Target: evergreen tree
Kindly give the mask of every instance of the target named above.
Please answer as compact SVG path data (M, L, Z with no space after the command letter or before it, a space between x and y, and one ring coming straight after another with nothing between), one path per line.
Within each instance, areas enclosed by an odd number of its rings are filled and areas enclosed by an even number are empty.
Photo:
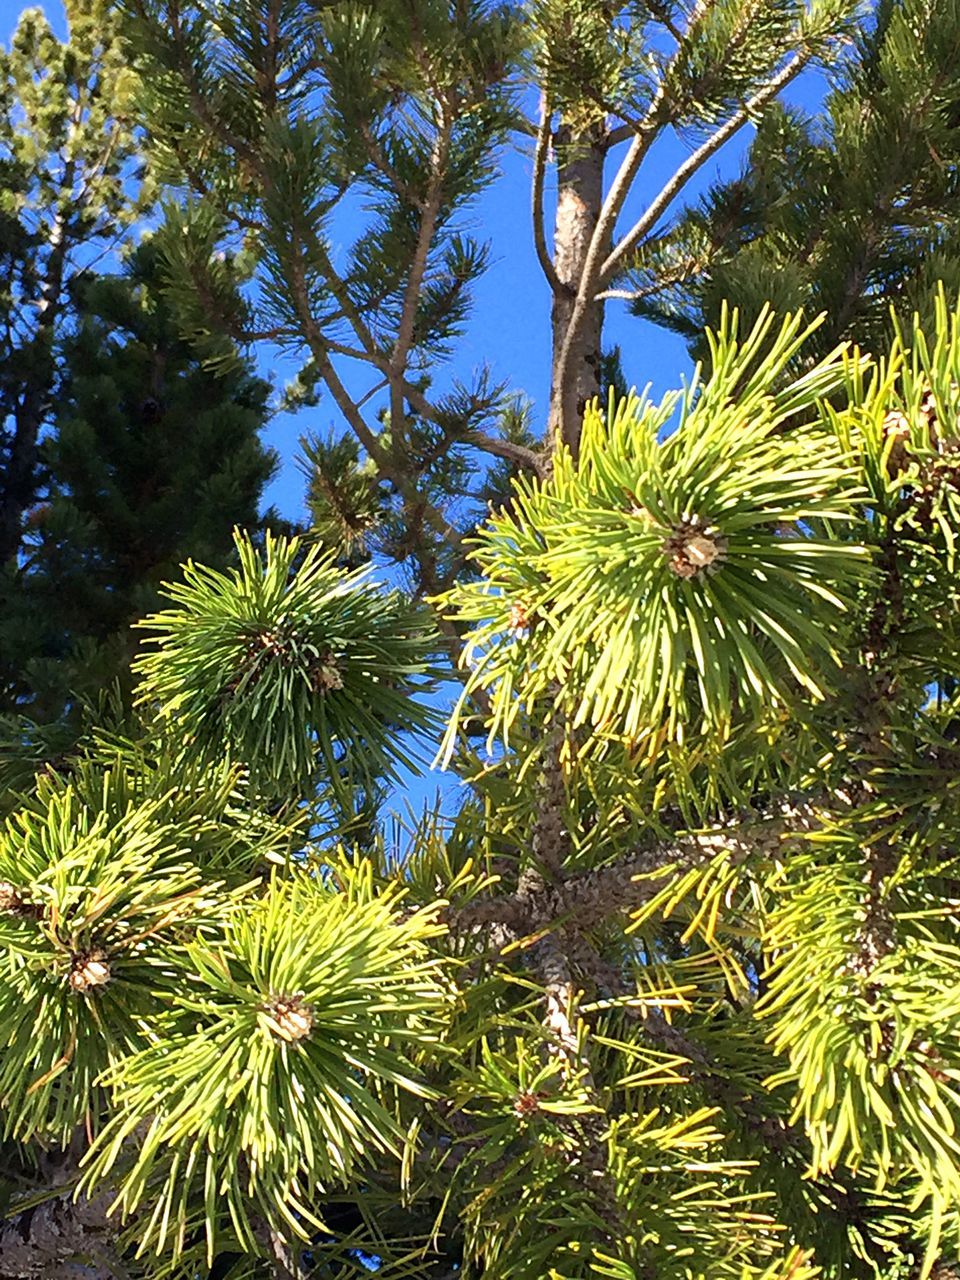
M725 312L708 342L709 378L656 404L619 394L616 361L602 359L602 312L697 172L813 58L835 53L853 7L713 0L692 7L576 0L496 6L477 0L394 0L307 5L300 0L128 0L153 159L191 198L171 204L158 239L169 295L204 359L229 369L235 342L269 336L305 359L294 398L330 394L356 443L311 441L315 544L239 535L233 568L186 566L136 661L138 722L96 728L54 759L45 733L19 725L0 749L0 940L0 1067L7 1221L0 1231L0 1275L57 1280L307 1280L379 1273L428 1280L953 1280L960 1244L957 790L960 315L940 301L934 320L893 345L883 363L820 346L799 316L743 329ZM458 386L443 369L486 257L462 220L512 129L531 139L535 244L553 295L553 394L544 432L489 373ZM461 659L464 684L441 747L465 783L453 817L427 813L397 848L376 830L354 839L356 801L430 743L440 641ZM673 129L697 139L688 159L629 222L651 146ZM370 551L404 565L432 613L345 566ZM345 199L368 219L349 255L333 256L329 221ZM559 190L553 253L543 226L545 173L552 162ZM607 413L591 398L601 379L615 389Z
M335 552L268 535L261 551L237 535L238 566L223 572L188 564L165 609L145 621L147 651L137 660L139 729L93 733L66 758L34 774L22 736L0 753L1 1070L7 1221L0 1229L0 1275L51 1280L292 1280L383 1274L429 1280L951 1280L960 1248L960 955L956 891L960 817L956 779L960 673L960 315L940 301L934 327L897 343L880 366L842 351L805 361L815 329L766 314L742 337L730 316L710 339L710 378L656 404L632 396L587 410L577 458L561 445L548 478L523 480L477 535L473 579L452 587L441 607L468 632L465 687L485 690L492 758L476 755L456 710L443 745L469 785L456 817L423 816L402 860L383 839L358 848L337 823L345 791L403 763L407 743L432 734L428 693L438 636L428 611L335 564Z
M960 11L951 0L883 0L851 50L830 71L831 89L820 115L780 106L760 122L740 177L714 187L699 206L686 212L639 256L627 288L636 292L635 311L685 333L701 357L703 325L716 323L725 301L737 304L745 316L754 317L767 301L782 310L804 307L811 315L823 310L828 318L812 349L824 352L846 337L879 351L891 340L890 305L908 322L914 308L931 317L939 279L960 285L960 226L957 209L960 157Z
M628 0L540 0L496 4L481 0L385 0L316 5L296 0L124 0L143 73L141 104L156 171L190 198L168 209L164 251L179 305L192 309L197 335L265 336L302 356L301 394L329 396L357 448L314 443L312 451L327 499L338 494L339 523L366 529L366 542L378 542L371 520L385 524L382 551L407 566L413 586L429 594L450 584L464 568L463 536L482 515L490 462L545 475L557 439L576 451L583 411L604 380L603 311L641 247L683 200L689 181L811 61L832 55L857 10L849 0L812 0L812 4L723 0L694 5ZM470 312L472 287L488 263L488 247L470 233L470 202L497 177L498 154L508 139L523 141L533 160L532 236L552 300L552 393L545 422L524 424L512 410L518 392L484 369L466 386L446 368ZM648 181L650 151L676 133L697 141L691 153L663 186ZM256 288L236 307L223 247L256 264ZM358 235L342 255L333 221L345 206L358 218ZM548 174L558 193L552 250L545 223Z
M21 545L23 518L43 485L37 448L58 396L58 341L69 318L71 285L117 245L151 201L150 183L145 179L131 115L136 94L136 77L120 40L115 7L106 0L65 0L70 37L61 43L39 9L25 9L7 50L0 47L0 566L16 560Z
M149 241L132 255L123 274L88 278L77 306L77 329L63 341L58 402L50 433L39 451L47 475L46 498L27 512L29 532L20 563L0 575L0 681L5 707L44 721L55 721L78 695L90 697L125 672L137 644L130 624L158 605L160 583L177 575L180 561L191 558L222 566L230 552L234 526L256 527L260 497L276 461L257 439L268 415L269 386L240 361L217 371L205 366L184 338L160 288L154 252Z

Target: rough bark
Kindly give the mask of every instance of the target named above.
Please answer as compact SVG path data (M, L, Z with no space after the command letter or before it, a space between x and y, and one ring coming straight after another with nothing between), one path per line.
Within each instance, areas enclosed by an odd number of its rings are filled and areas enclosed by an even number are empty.
M107 1210L112 1199L111 1194L75 1201L68 1192L0 1224L0 1280L122 1280L125 1273L110 1256L114 1227L107 1217Z
M576 456L585 405L600 392L600 363L604 302L592 301L571 346L566 378L560 379L561 357L573 316L578 288L583 277L591 242L602 209L604 169L607 143L600 129L573 139L567 126L560 126L554 140L562 159L558 166L558 196L554 244L554 266L560 287L554 291L552 310L552 379L548 431L552 447L563 442Z

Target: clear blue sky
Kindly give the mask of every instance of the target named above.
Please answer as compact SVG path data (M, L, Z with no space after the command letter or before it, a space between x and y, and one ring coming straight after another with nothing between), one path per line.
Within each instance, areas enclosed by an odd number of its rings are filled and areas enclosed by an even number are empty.
M527 142L506 148L501 160L501 176L472 207L469 231L492 244L491 267L477 289L471 324L446 373L468 382L474 370L487 362L497 380L504 380L533 399L537 424L542 425L546 410L550 374L549 295L533 249L530 227L531 148ZM655 396L677 385L691 366L684 342L672 333L630 316L623 303L608 303L605 333L606 345L620 345L626 379L640 387L650 382ZM283 464L265 499L293 519L303 518L303 480L295 464L298 437L309 431L324 435L340 425L335 408L324 400L317 408L276 416L267 431L267 440L279 453ZM672 136L653 149L626 212L641 209L694 145ZM737 171L753 129L746 127L688 187L688 199L720 177ZM263 349L256 354L261 371L280 390L296 371L296 364L275 350ZM822 98L825 83L817 72L808 72L790 89L790 99L812 110ZM17 0L0 0L0 40L6 44L24 5ZM344 250L359 230L347 216L334 229L335 250ZM64 35L64 20L59 1L42 5L60 36ZM409 789L417 805L438 779L420 781Z

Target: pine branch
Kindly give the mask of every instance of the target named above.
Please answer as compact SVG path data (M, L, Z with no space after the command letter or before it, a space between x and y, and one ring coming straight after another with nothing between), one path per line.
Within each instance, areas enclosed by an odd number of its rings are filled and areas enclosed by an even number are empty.
M711 134L678 168L648 207L644 214L611 251L603 263L598 274L599 281L604 282L610 279L624 259L653 227L693 175L768 102L798 75L810 58L811 50L807 49L797 53L749 99L747 103Z
M473 445L482 451L506 460L541 477L545 475L547 467L547 461L543 454L509 440L491 436L481 432L471 430L462 437L464 442Z
M113 1237L114 1225L106 1214L114 1196L108 1191L91 1200L85 1199L74 1200L72 1186L24 1214L16 1214L0 1227L0 1275L11 1280L127 1280L127 1272L113 1255L110 1243ZM82 1258L96 1259L88 1263L78 1262Z
M556 295L568 289L559 278L547 246L544 216L544 192L547 157L550 139L552 113L544 100L541 112L541 119L537 130L534 156L532 190L532 215L535 250L544 275L552 291Z
M773 854L781 849L786 836L809 829L817 822L812 810L804 805L767 820L683 836L626 855L607 866L573 875L557 886L526 884L513 893L472 903L448 916L452 931L462 935L494 925L502 936L514 941L561 923L577 931L587 930L613 916L638 908L662 889L662 882L642 878L674 866L682 870L705 865L724 852L737 862L758 854Z
M425 198L422 203L416 244L411 262L403 299L397 335L390 362L391 382L391 422L397 432L401 432L404 420L403 407L403 383L413 342L417 311L431 247L442 204L443 188L453 128L453 119L449 106L441 99L441 125L431 152L430 174Z
M374 167L386 177L394 191L404 202L414 208L424 211L424 202L421 196L406 182L389 161L379 140L365 120L360 126L360 132L368 155Z

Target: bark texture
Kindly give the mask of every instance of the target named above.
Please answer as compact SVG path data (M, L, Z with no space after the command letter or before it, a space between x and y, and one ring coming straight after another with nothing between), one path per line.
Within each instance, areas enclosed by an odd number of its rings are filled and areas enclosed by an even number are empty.
M603 183L607 143L601 128L573 138L567 125L559 127L554 138L560 161L558 168L558 198L555 227L553 263L558 281L552 305L552 377L548 435L552 445L565 444L576 457L585 405L600 392L600 365L604 302L591 302L573 337L565 377L561 377L561 354L568 341L578 290L584 276L588 255L603 203Z
M91 1200L74 1201L68 1192L0 1224L0 1280L122 1280L124 1273L111 1256L111 1242L116 1229L106 1216L112 1196L106 1193Z

